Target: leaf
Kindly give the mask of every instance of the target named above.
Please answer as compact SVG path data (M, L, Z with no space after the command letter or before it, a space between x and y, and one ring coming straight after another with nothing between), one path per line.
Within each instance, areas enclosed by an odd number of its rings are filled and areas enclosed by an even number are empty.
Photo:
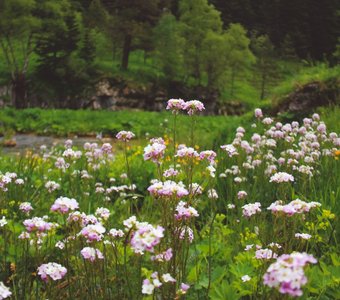
M238 295L236 290L230 285L229 286L228 282L225 281L221 284L216 286L215 284L211 289L209 293L209 298L212 300L235 300L240 299L240 295Z

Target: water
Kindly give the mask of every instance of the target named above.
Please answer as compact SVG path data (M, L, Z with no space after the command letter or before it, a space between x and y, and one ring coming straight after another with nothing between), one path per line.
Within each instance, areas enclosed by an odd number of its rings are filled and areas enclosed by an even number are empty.
M68 138L64 138L48 136L41 136L26 134L18 134L13 137L16 142L16 147L0 147L3 153L22 153L28 150L38 150L41 145L45 145L49 148L56 145L63 145ZM73 145L78 146L82 146L86 141L91 143L95 142L99 143L104 142L108 142L110 143L114 140L111 138L105 138L101 140L95 137L72 137ZM2 141L4 137L0 137L0 144Z

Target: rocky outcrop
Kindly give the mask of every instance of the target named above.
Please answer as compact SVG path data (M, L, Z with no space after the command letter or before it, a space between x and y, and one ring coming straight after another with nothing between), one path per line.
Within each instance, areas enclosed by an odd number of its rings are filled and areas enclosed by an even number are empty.
M175 81L166 83L156 82L144 84L133 82L118 78L102 78L87 96L77 97L73 99L67 98L62 100L54 101L42 93L37 93L32 89L29 95L28 107L57 108L70 108L75 109L82 108L98 110L111 110L113 111L125 109L135 109L153 111L159 111L164 110L167 100L171 98L182 98L186 100L191 100L196 99L202 101L206 108L203 114L209 114L238 115L244 113L246 109L242 103L238 101L232 101L221 105L219 99L220 93L216 90L207 88L202 86L190 87L185 86L182 82ZM2 98L8 97L10 90L5 87L0 87L0 107L10 103L7 101L2 101Z
M333 105L335 104L340 105L340 78L334 78L327 81L314 81L304 85L298 88L293 92L282 98L278 100L278 104L274 108L274 113L280 113L287 112L291 113L296 114L306 113L307 114L315 110L316 107L323 106Z
M100 109L119 110L127 108L157 111L164 110L166 101L170 98L182 98L187 100L196 99L201 100L206 105L206 114L213 114L218 112L217 101L218 95L217 91L209 91L203 87L188 88L179 83L172 83L164 87L155 84L143 85L137 85L123 81L109 81L108 79L104 79L97 84L95 93L89 101L85 102L83 108Z

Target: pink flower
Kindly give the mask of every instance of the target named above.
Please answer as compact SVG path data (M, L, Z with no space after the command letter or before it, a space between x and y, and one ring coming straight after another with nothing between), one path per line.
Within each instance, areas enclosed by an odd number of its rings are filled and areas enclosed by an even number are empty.
M78 202L74 199L70 199L66 197L59 197L58 200L57 198L51 208L51 211L58 211L63 214L65 214L69 212L69 210L74 210L79 208L79 206Z
M192 115L199 111L203 111L205 108L202 102L201 102L197 100L193 100L185 102L183 109L188 111L188 114L191 115Z
M255 117L258 118L262 118L263 116L262 110L260 108L256 108L254 112Z
M146 280L143 280L142 290L142 294L152 295L155 288L155 286L153 285L149 279L144 279Z
M190 285L183 283L182 282L180 288L177 292L177 294L182 295L186 294L188 290L190 287Z
M271 249L260 249L256 250L255 254L255 258L260 259L268 260L274 258L278 257L277 256L276 252L275 254Z
M32 203L26 202L24 202L20 204L19 209L23 212L27 214L29 214L30 211L34 209L33 208L31 204Z
M90 247L86 247L81 250L81 254L85 260L89 260L89 261L93 262L97 259L104 259L104 257L100 250Z
M199 157L199 155L197 151L193 148L191 147L187 147L184 145L180 145L178 148L176 155L176 157L185 158L192 158Z
M247 193L244 191L239 191L237 195L238 199L240 200L241 199L245 199L247 197Z
M172 99L168 100L166 109L168 110L172 110L173 113L177 113L179 111L184 109L185 105L185 101L182 99Z
M239 154L236 148L231 144L227 145L224 145L220 146L220 148L226 151L229 157L230 157L234 156L239 155Z
M121 230L120 229L118 230L114 228L109 231L109 235L114 238L120 238L124 236L124 232Z
M278 172L271 176L270 181L271 182L281 183L286 182L294 182L294 177L292 175L285 172Z
M155 142L150 145L146 146L144 149L144 160L150 160L150 159L155 163L160 162L161 159L163 159L166 147L164 143L161 143Z
M55 280L59 280L63 278L67 272L67 269L59 264L52 262L51 263L43 264L39 267L38 268L38 273L43 281L47 282L49 279L50 278L55 281Z
M56 190L60 188L60 185L57 183L53 181L48 181L47 183L46 181L45 188L49 191L47 192L51 193Z
M189 193L182 182L177 183L169 180L164 182L158 181L154 182L148 189L151 195L155 196L168 198L173 197L181 198L188 195Z
M179 171L178 171L173 168L168 168L170 169L165 170L163 174L163 176L167 178L170 177L174 177L178 175Z
M30 232L36 231L41 232L48 231L55 227L56 226L52 223L45 221L48 217L42 217L44 218L37 217L35 217L31 219L26 219L23 223L26 228L27 231Z
M251 204L247 204L243 206L242 205L243 211L243 216L248 218L253 215L261 212L261 203L257 202Z
M161 262L168 261L172 258L173 254L172 252L172 248L167 249L166 251L161 253L154 256L151 256L151 260L154 261Z
M109 218L110 214L110 213L109 209L102 207L98 208L97 207L95 214L96 215L103 219L103 220L107 220Z
M116 138L119 140L125 141L125 142L129 141L134 137L136 136L130 131L121 131L117 133Z
M87 239L87 242L99 241L102 240L103 236L103 232L104 234L106 230L100 223L99 223L92 225L88 225L81 230L79 234L83 236Z
M178 220L185 220L189 219L193 217L198 217L199 215L196 209L190 206L187 206L187 203L180 201L177 206L176 209L177 213L175 214L175 218Z
M134 251L136 253L140 254L144 254L144 251L153 252L154 252L154 247L159 244L164 235L163 232L164 232L164 228L160 226L154 227L150 224L146 223L139 223L138 221L137 226L137 230L132 234L131 241L130 240L131 247Z
M112 148L111 144L107 143L104 143L101 148L101 149L103 153L108 154L112 153Z
M182 227L181 228L176 230L176 234L177 234L179 229L179 237L182 240L188 239L189 243L193 243L192 242L194 239L194 235L193 231L190 227L186 226Z
M208 150L200 152L199 156L201 160L206 159L208 160L210 164L215 164L216 153L214 151L210 150Z
M287 294L294 297L303 295L302 288L307 282L307 279L305 275L303 270L304 266L310 263L316 264L317 260L313 256L306 253L300 253L296 252L291 254L284 254L277 258L276 262L270 265L263 277L265 285L275 288L282 294Z

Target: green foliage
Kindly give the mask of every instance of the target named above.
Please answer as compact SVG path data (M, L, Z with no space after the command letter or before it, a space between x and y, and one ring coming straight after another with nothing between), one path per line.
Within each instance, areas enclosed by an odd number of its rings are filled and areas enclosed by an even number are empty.
M207 86L210 88L214 88L221 89L225 84L228 59L228 38L227 34L221 34L209 31L203 40L202 45L202 50L201 54L202 58L202 70L204 70L207 75Z
M172 80L180 78L183 76L183 52L185 40L180 34L180 25L174 16L170 13L165 13L160 20L158 24L153 31L153 39L155 50L155 57L163 72L166 78L171 81Z
M260 97L261 101L265 97L268 83L274 79L277 69L274 58L275 56L274 47L267 35L262 35L253 37L251 47L256 57L256 62L255 67L259 78L260 84L260 88L261 92Z
M329 67L327 64L321 63L313 66L309 66L300 70L300 72L297 72L285 80L281 81L278 86L274 88L270 94L274 104L283 96L288 94L292 92L297 88L301 86L310 82L316 81L325 82L329 80L333 80L337 81L340 75L340 66Z
M249 48L250 42L246 35L246 30L239 24L231 24L226 32L228 49L227 47L228 59L228 65L230 69L230 82L231 80L230 89L230 93L233 97L235 88L234 84L237 76L249 66L255 62L255 58Z
M90 136L94 136L101 131L104 136L115 136L118 131L123 130L131 130L141 139L151 136L157 136L161 135L165 132L169 135L171 125L169 121L169 117L167 113L144 112L138 111L119 111L115 112L107 111L67 110L56 110L36 109L16 110L7 108L0 111L0 121L5 128L9 128L21 133L36 133L40 135L73 136L71 135ZM201 143L212 147L213 140L219 136L223 132L234 130L236 125L235 120L239 121L243 117L204 116L200 116L196 125L197 134L200 138ZM185 116L179 116L179 119L182 124L182 129L179 133L181 142L185 142L186 138L191 126L189 118Z
M181 0L179 4L180 19L183 38L185 38L184 53L184 62L187 72L197 80L198 84L201 84L202 78L202 72L201 68L204 58L202 55L202 42L206 37L208 33L213 32L217 34L222 32L222 22L220 18L220 13L206 0Z
M76 98L85 95L92 83L91 75L95 75L93 62L95 57L95 46L93 42L90 29L82 29L81 16L72 12L71 7L66 1L56 1L52 7L47 6L41 8L40 14L43 22L43 29L38 35L38 40L35 50L38 55L38 67L34 78L39 82L35 86L36 92L52 101L59 102L57 106L62 107L64 106L77 107ZM64 104L66 99L69 104Z

